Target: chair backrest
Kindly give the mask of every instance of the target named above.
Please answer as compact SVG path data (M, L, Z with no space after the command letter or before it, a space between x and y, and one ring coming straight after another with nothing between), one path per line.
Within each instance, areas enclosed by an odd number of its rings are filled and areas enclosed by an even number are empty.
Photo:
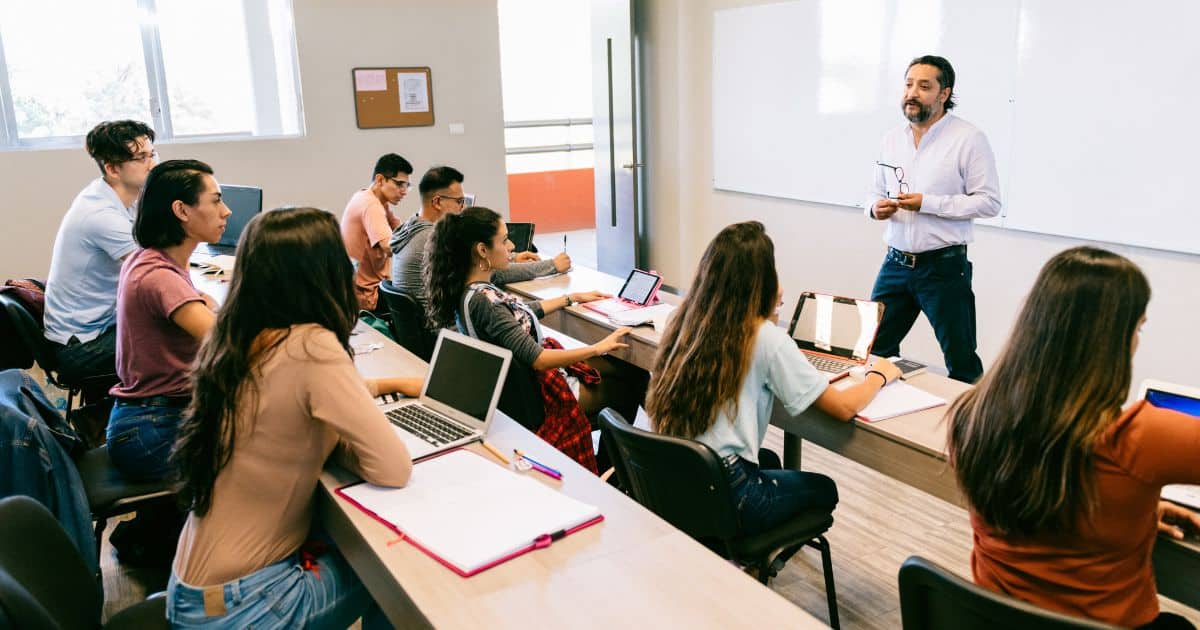
M1007 630L1013 628L1025 630L1116 630L1115 626L1049 611L1030 604L980 587L919 556L911 556L902 565L899 572L899 582L903 630L932 630L966 628L974 630Z
M657 434L632 427L617 411L607 408L600 412L600 427L621 485L640 503L679 529L697 539L732 539L737 533L737 522L734 503L726 472L715 452L708 446L696 441Z
M431 358L436 337L427 329L423 310L418 301L411 295L386 280L380 283L379 289L392 316L391 327L393 336L399 344L428 363Z
M18 362L24 365L14 365L11 367L29 368L35 359L44 370L53 370L56 366L44 339L42 326L38 324L33 315L20 301L6 293L0 292L0 314L7 322L7 327L15 337L20 347L19 351L20 357Z
M44 506L25 495L0 499L0 607L17 628L94 628L99 625L102 601L98 586L78 551L62 527Z

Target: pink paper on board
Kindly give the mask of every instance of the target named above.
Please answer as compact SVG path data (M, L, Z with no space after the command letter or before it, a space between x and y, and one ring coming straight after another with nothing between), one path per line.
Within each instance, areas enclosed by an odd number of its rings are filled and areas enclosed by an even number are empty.
M354 70L355 91L387 91L387 81L386 70Z

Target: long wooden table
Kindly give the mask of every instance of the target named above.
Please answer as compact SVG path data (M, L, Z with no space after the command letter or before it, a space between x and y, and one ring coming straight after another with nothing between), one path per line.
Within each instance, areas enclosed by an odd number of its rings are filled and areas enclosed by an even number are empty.
M783 462L789 468L800 469L803 440L809 441L951 503L965 507L965 502L947 462L945 447L946 441L945 406L873 423L857 420L841 422L812 407L793 418L777 403L772 412L771 423L785 431ZM1200 541L1182 541L1161 537L1155 546L1153 559L1159 593L1200 610ZM615 293L624 280L594 270L578 268L569 275L512 284L509 289L524 296L545 299L566 293L597 289ZM577 306L552 314L559 316L552 325L566 331L585 342L592 343L606 335L616 327L600 315ZM650 326L641 326L631 334L630 362L650 370L659 336ZM927 373L911 379L908 383L951 401L970 386L940 375ZM670 300L679 301L676 296L664 296Z
M343 470L330 468L321 476L321 521L387 615L399 627L459 627L528 628L532 623L542 627L616 627L636 618L639 624L712 627L752 624L762 626L824 627L820 622L605 483L498 411L487 439L505 453L517 447L565 474L562 482L538 479L573 497L599 507L606 520L535 552L529 553L470 578L459 577L411 545L396 541L396 534L332 492L357 478ZM355 362L364 377L424 375L426 364L379 333L360 324L351 342L355 347L381 342L385 348L358 355ZM494 457L477 444L469 447L494 461Z

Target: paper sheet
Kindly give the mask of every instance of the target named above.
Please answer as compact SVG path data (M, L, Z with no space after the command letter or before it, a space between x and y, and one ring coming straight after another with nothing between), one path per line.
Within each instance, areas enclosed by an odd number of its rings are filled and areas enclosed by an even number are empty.
M424 113L429 111L428 85L426 75L422 73L397 73L397 79L400 89L400 109L402 113Z
M371 91L386 91L387 87L386 70L355 70L354 73L355 90L360 92Z
M868 422L874 422L906 414L947 404L946 400L903 382L897 381L885 386L865 409L859 412L858 417Z

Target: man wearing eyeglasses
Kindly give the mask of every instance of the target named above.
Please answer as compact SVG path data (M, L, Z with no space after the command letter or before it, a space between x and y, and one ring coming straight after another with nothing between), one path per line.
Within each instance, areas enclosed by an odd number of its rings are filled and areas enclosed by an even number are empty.
M88 153L98 166L101 176L91 182L77 195L63 218L55 239L45 295L44 333L56 356L61 379L70 382L115 372L117 285L122 261L137 248L132 232L136 203L150 171L157 163L158 155L153 145L155 133L148 125L131 120L101 122L87 134L85 144Z
M360 309L380 313L386 312L386 306L379 304L378 286L387 276L390 253L386 243L392 231L402 223L392 210L406 195L410 186L409 177L414 169L406 159L393 153L380 156L375 165L372 184L354 194L345 208L340 224L342 237L349 256L358 263L354 283Z
M422 275L425 252L435 223L445 214L461 212L465 206L465 194L463 188L464 174L450 166L437 166L426 172L421 179L419 186L422 202L421 210L397 229L391 238L390 245L393 255L391 281L396 288L411 294L423 307L427 301ZM528 280L541 276L568 271L571 265L570 257L564 252L552 259L543 261L535 254L524 252L515 257L516 263L503 270L497 270L493 275L493 282L499 285Z
M972 287L972 266L967 257L967 245L973 238L972 219L997 216L1001 207L998 177L993 154L983 131L953 115L955 74L947 59L932 55L915 58L907 69L901 107L907 123L884 136L865 212L872 219L887 222L884 237L888 250L872 291L872 299L885 303L884 312L872 352L883 357L899 356L901 342L921 312L925 313L936 334L951 378L973 384L982 373L982 364L976 352L975 302Z

